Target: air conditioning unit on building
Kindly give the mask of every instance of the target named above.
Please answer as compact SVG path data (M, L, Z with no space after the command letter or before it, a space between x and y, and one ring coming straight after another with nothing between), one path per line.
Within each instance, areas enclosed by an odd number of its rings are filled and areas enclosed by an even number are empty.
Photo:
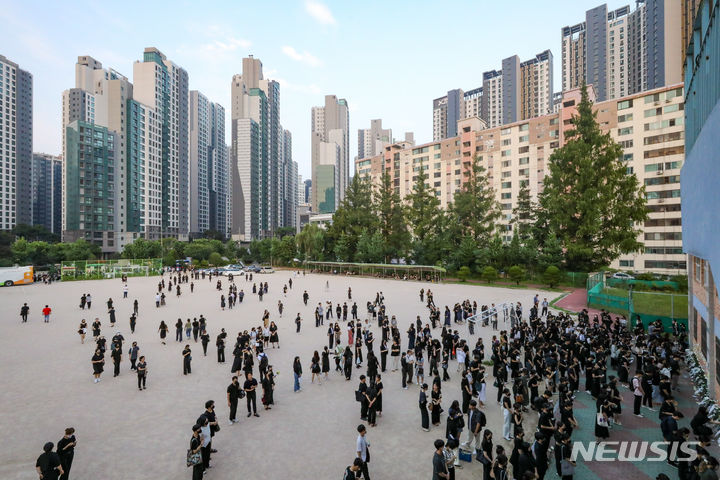
M658 201L659 205L660 204L664 203L664 199L663 198L659 198Z
M661 175L665 172L662 170L657 170L656 173L656 175Z

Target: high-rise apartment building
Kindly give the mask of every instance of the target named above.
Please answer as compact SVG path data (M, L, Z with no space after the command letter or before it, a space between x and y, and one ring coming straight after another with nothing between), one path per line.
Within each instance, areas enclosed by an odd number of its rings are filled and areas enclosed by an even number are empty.
M116 133L103 126L79 120L75 120L67 126L65 135L66 153L64 160L64 179L65 195L63 223L63 241L70 242L82 239L100 246L103 253L115 252L114 235L116 217L115 202L115 192L118 187L116 173L118 165L118 138Z
M718 185L720 181L720 171L717 167L717 153L720 149L720 107L720 92L718 88L720 44L720 30L717 25L720 18L720 0L705 0L700 3L691 31L690 41L687 47L685 65L685 144L687 158L681 172L683 214L682 223L682 247L688 254L688 278L689 296L688 300L689 338L691 347L705 371L708 382L708 395L716 401L720 396L720 368L717 363L720 358L720 332L717 323L720 318L720 303L717 286L714 276L720 269L720 252L716 243L720 235L720 210L718 206Z
M200 236L207 230L218 231L227 237L230 233L230 192L229 187L230 169L228 157L228 149L225 143L225 110L220 104L211 102L200 92L193 90L190 94L189 112L190 122L189 158L190 190L189 194L190 234L194 236Z
M187 238L189 226L189 162L188 73L170 61L155 47L145 48L143 60L134 64L135 85L114 69L104 69L100 62L89 56L80 56L75 66L75 87L63 92L63 149L65 158L77 158L77 165L63 164L63 239L84 238L101 246L106 253L119 251L137 238L157 239L166 236ZM72 211L75 197L103 182L110 182L113 197L104 208L113 214L112 227L79 221L77 215L87 218L93 210L92 205L80 202L78 212ZM86 146L82 138L68 143L68 133L77 138L79 130L91 132L97 127L105 127L114 156L99 156L93 160L113 163L104 166L98 165L97 172L83 169ZM111 178L105 178L103 172L111 172ZM79 122L71 130L67 129L74 122Z
M575 25L562 27L562 81L563 91L579 87L583 82L593 85L599 101L616 98L681 82L681 46L681 3L687 0L637 0L634 12L628 5L609 12L606 3L587 11L585 21Z
M34 153L32 163L32 174L31 172L33 225L40 225L53 233L60 235L62 226L62 157L39 153Z
M433 100L433 141L437 141L457 135L457 122L463 119L473 117L481 117L482 106L484 95L483 86L467 91L460 89L449 90L445 96Z
M459 136L419 146L390 144L381 155L355 161L358 175L369 176L375 183L379 183L383 172L388 172L397 182L396 190L403 198L411 192L420 167L426 170L429 184L445 209L452 201L454 194L461 187L475 157L484 169L489 183L494 189L502 214L498 224L498 232L506 242L512 239L512 211L517 205L517 198L522 187L527 187L532 198L537 199L543 188L545 178L549 173L549 159L553 151L563 145L566 131L572 128L571 120L580 99L580 90L574 89L565 93L558 112L487 129L479 118L469 118L458 122ZM613 100L597 103L593 106L602 130L609 133L622 146L628 174L635 175L646 190L649 218L640 228L639 240L646 246L642 252L620 256L611 266L618 268L674 274L683 273L686 267L680 237L679 169L683 161L683 106L681 85L675 85ZM590 87L591 100L595 95Z
M189 223L189 158L188 134L189 122L189 82L188 73L182 68L167 59L165 55L154 47L149 47L144 50L143 60L135 62L133 68L133 99L155 110L159 120L161 129L162 189L162 198L161 236L175 236L182 239L188 237Z
M312 211L319 213L332 213L336 210L343 198L349 181L349 111L347 101L343 99L339 99L334 95L325 95L325 105L321 107L313 107L311 113L311 145L312 191Z
M4 56L0 55L0 176L3 180L0 184L0 230L10 230L18 224L32 224L33 219L31 186L33 135L33 80L32 75Z
M486 121L490 128L524 119L546 114L552 112L553 78L552 68L553 58L551 50L545 50L529 60L521 62L517 55L502 60L502 69L483 72L483 93L481 105L480 118Z
M382 119L372 119L369 129L358 129L358 158L363 158L378 155L384 146L392 142L392 129L382 129Z
M277 229L286 225L286 221L292 219L290 225L295 225L294 203L288 201L287 188L295 188L293 180L288 180L288 172L293 169L291 136L280 124L280 86L278 82L263 78L262 61L251 56L243 59L242 66L243 72L233 76L231 87L231 102L232 142L230 159L232 175L232 233L235 238L247 241L258 238L272 236Z

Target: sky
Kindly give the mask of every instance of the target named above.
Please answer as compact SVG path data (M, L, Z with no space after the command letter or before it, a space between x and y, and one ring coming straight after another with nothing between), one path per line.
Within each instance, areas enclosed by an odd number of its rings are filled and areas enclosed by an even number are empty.
M311 106L324 105L324 94L334 94L349 101L351 162L357 152L357 128L369 128L370 120L380 118L398 140L411 130L417 143L432 142L432 100L457 87L467 91L482 85L482 72L501 67L501 59L517 54L522 62L549 48L554 56L554 91L561 90L561 27L583 22L586 10L601 4L601 0L463 0L386 0L180 1L74 1L0 0L0 53L34 75L34 152L61 154L62 91L74 87L74 66L79 55L88 55L132 79L133 62L141 60L144 48L155 45L169 59L189 72L190 90L199 90L212 101L225 105L227 116L227 140L230 144L230 85L233 74L241 73L241 59L251 54L263 62L264 77L279 81L281 94L280 121L293 135L293 156L304 179L310 177L310 138ZM616 9L633 1L608 1L608 9Z

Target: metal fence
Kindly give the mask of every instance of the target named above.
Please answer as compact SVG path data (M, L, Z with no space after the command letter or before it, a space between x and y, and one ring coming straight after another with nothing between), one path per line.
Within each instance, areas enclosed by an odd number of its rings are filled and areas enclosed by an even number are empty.
M675 294L655 292L637 291L631 288L627 290L609 287L603 273L589 275L587 283L587 306L595 308L604 309L610 312L626 315L633 327L640 321L646 326L650 323L660 319L666 331L671 331L672 320L676 320L680 324L688 326L687 307L688 298L686 294Z
M157 275L161 274L162 270L162 259L158 258L150 259L126 259L108 260L64 261L61 265L61 279L64 281L97 279L120 278L123 276L130 277Z

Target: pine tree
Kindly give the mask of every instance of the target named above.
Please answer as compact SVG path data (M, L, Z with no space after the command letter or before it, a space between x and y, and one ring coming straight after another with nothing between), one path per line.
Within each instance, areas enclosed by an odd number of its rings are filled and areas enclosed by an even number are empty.
M484 168L479 165L478 157L474 157L470 171L466 173L467 178L460 190L455 193L451 210L451 214L454 220L458 239L468 236L478 244L486 243L491 237L496 228L496 222L500 217L500 210L496 199L494 190L488 183Z
M584 84L581 101L578 106L578 113L572 120L575 128L567 132L568 141L564 146L554 151L549 160L550 175L546 177L543 194L541 198L549 229L558 236L566 253L566 263L569 269L579 271L592 271L611 262L621 254L639 250L643 246L637 239L640 232L638 224L647 218L644 187L640 186L635 176L626 174L626 167L621 160L623 150L608 134L601 132Z
M363 230L373 231L377 226L377 220L372 199L372 187L368 179L355 175L352 181L346 190L344 198L333 216L333 223L328 227L327 234L333 244L333 251L339 261L352 261L356 252L358 240Z
M390 176L388 172L384 171L381 178L381 183L375 192L375 206L377 213L380 234L382 239L383 247L381 256L387 264L392 258L402 258L407 250L410 239L410 235L405 218L405 213L402 202L399 195L395 190Z
M534 225L537 218L537 205L531 198L529 189L526 183L522 183L517 198L516 206L512 211L512 218L511 223L519 238L521 244L525 245L533 236Z
M409 227L412 233L412 258L418 264L434 264L439 258L438 244L440 238L444 238L439 227L444 216L440 208L440 202L435 195L434 190L425 183L428 177L421 162L412 192L406 196L406 216Z

